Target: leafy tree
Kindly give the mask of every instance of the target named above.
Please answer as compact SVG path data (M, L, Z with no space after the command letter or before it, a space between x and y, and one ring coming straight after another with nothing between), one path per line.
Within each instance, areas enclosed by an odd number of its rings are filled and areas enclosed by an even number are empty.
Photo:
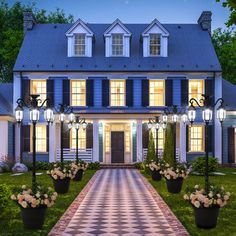
M45 9L37 9L35 4L29 5L25 5L18 1L16 1L10 8L5 0L0 0L0 53L0 82L8 82L12 80L12 72L15 61L22 43L23 37L23 13L26 11L31 11L35 16L37 23L72 23L74 20L72 15L66 16L63 10L57 8L56 11L47 13Z
M227 7L228 8L230 12L230 16L228 22L227 20L226 24L228 27L231 26L236 25L236 1L234 0L226 0L222 2L222 6L225 7ZM216 0L217 2L221 2L220 0Z
M174 148L173 131L173 125L170 123L168 123L165 134L165 142L164 149L163 158L170 166L174 166L175 163L174 158Z
M232 83L236 84L236 31L233 31L233 29L221 30L223 29L219 28L215 30L214 31L212 37L212 41L219 59L222 68L223 74L223 78L231 82Z

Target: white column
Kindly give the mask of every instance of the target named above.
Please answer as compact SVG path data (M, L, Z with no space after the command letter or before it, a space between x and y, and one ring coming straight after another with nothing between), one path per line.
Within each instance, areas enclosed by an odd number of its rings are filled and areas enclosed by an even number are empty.
M14 136L15 140L15 156L16 162L20 162L21 154L21 126L17 124L15 124L15 138Z
M137 135L136 133L137 137L137 162L142 162L143 160L143 151L142 136L142 120L137 120Z
M56 124L54 123L50 125L49 126L49 162L55 162L56 160Z
M187 142L186 137L186 124L184 124L181 120L180 125L180 151L179 149L180 153L180 158L181 162L186 162L186 140Z
M99 125L98 120L93 120L93 162L95 162L99 161Z
M0 126L1 136L0 143L1 141L0 148L0 160L3 156L4 157L8 155L8 121L4 120L5 121L0 121Z
M218 107L218 103L215 109L215 115L214 132L215 148L214 146L215 152L215 156L220 164L222 163L222 134L221 125L219 121L217 120L216 115L216 110ZM222 78L220 73L215 76L215 101L219 98L223 97L222 96Z

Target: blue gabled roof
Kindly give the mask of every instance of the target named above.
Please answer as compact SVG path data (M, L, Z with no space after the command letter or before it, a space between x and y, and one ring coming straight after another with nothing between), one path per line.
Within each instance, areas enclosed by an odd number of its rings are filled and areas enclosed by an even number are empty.
M7 115L12 116L13 114L12 106L13 100L13 84L11 83L0 83L0 116L3 115Z
M227 110L236 110L236 101L235 97L236 91L236 85L233 84L228 81L223 79L222 82L222 97L224 100L224 101L227 106Z
M142 33L149 24L123 24L131 31L130 57L113 57L105 58L105 50L104 33L111 24L86 24L94 34L94 39L92 52L93 56L91 58L85 57L67 57L67 39L65 34L73 24L36 24L32 30L27 32L25 36L18 56L14 67L14 71L221 71L220 65L211 41L211 37L207 31L203 31L198 24L162 24L169 31L168 57L143 57L143 51L141 37Z

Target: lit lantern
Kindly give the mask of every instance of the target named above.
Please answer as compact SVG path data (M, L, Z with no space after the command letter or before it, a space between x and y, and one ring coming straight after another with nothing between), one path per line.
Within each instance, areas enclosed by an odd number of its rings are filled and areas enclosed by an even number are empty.
M15 116L17 123L21 123L23 119L23 108L19 105L18 105L15 110Z

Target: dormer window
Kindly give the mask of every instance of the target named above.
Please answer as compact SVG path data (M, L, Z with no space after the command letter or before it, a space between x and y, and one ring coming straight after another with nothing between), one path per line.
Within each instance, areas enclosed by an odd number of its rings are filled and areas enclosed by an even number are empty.
M75 34L74 37L74 52L76 56L85 56L85 46L86 48L85 40L85 36L87 35L83 34Z
M123 49L124 47L123 42L124 44L123 39L123 34L112 34L112 56L123 56Z
M161 52L161 35L159 34L150 34L149 41L149 52L150 56L160 56Z

